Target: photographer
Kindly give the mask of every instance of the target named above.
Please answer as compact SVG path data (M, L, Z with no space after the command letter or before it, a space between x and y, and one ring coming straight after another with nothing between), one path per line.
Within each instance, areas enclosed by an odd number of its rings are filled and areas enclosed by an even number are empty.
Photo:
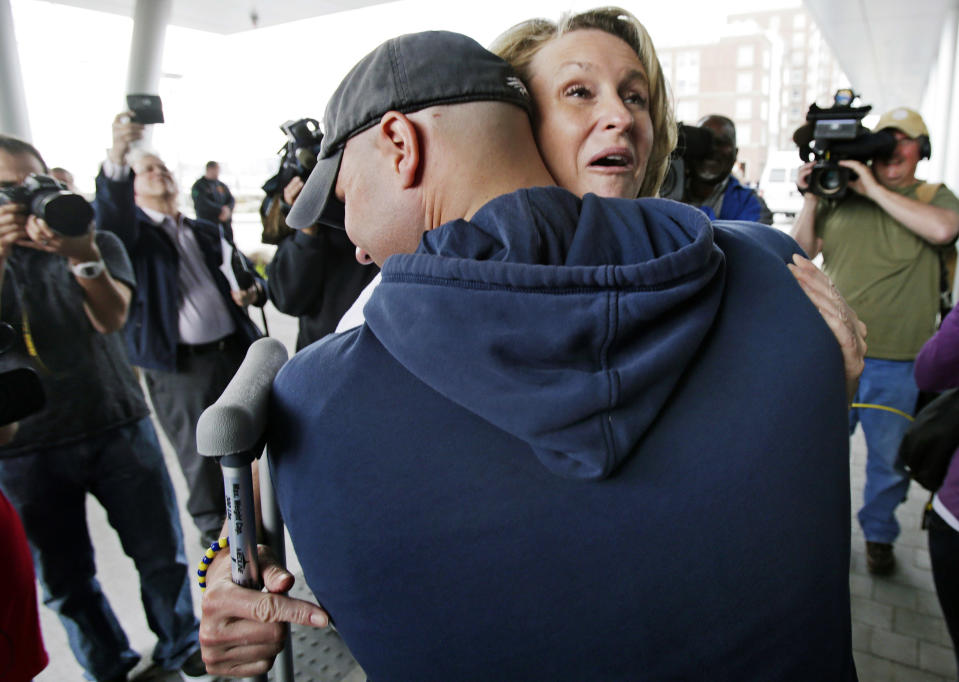
M96 581L93 549L86 524L85 496L91 492L103 506L125 549L138 569L147 620L159 640L152 656L159 666L193 676L206 674L198 651L197 625L190 596L187 566L173 489L145 402L117 330L123 325L134 289L134 274L121 242L113 235L93 230L88 216L81 233L69 237L60 225L49 225L35 213L36 203L21 196L34 174L45 174L46 166L34 147L17 139L0 135L0 266L3 321L16 331L12 347L0 356L0 370L32 366L42 382L47 404L39 411L21 419L13 439L0 449L0 488L21 516L46 604L58 613L78 662L93 680L122 678L139 660ZM51 223L65 216L52 213ZM92 214L87 203L76 204Z
M279 311L300 318L296 347L297 351L334 331L340 319L379 271L375 265L360 265L355 258L355 248L344 232L319 224L295 232L286 225L285 217L304 185L304 180L315 161L315 151L321 137L311 118L281 125L289 138L279 173L267 183L267 189L274 185L283 189L267 199L268 207L262 214L265 239L279 246L267 268L270 299Z
M934 331L939 310L940 251L951 249L959 230L959 201L945 185L930 185L914 177L919 160L931 154L928 131L918 112L900 106L883 115L873 132L891 130L896 144L890 155L873 157L871 165L849 158L838 161L838 167L856 175L848 180L848 191L836 199L825 199L809 189L815 163L807 163L799 170L798 185L805 198L791 234L812 258L821 252L825 271L869 330L865 365L854 404L878 405L914 415L918 391L913 376L913 358ZM908 478L897 459L898 447L909 420L886 409L854 408L850 412L850 432L861 422L867 441L866 483L858 519L865 536L868 571L886 575L896 566L892 546L900 530L894 511L907 495ZM813 183L832 190L830 181Z
M299 317L299 329L296 346L298 350L334 331L340 319L364 288L379 272L377 265L359 265L354 256L355 248L344 232L316 224L303 230L292 232L280 241L276 253L267 267L270 298L279 311ZM283 193L284 202L291 206L305 184L297 175L285 186ZM279 210L273 216L285 226L285 218Z
M731 119L714 113L699 120L698 126L711 134L711 144L705 156L689 159L682 201L701 209L712 219L753 221L771 225L774 218L765 203L754 190L744 186L732 174L738 154L735 125Z

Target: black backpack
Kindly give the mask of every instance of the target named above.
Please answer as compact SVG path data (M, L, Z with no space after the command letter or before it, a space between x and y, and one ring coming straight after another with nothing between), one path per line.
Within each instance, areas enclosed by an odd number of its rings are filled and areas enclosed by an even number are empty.
M903 438L899 448L899 457L908 471L910 476L926 489L935 492L942 485L952 457L959 445L959 387L944 392L923 407L918 413Z

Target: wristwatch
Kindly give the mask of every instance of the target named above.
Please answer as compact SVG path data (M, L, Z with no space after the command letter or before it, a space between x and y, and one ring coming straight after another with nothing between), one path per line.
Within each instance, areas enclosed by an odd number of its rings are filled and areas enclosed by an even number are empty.
M84 279L92 279L98 277L105 269L105 264L102 260L84 262L68 266L75 276Z

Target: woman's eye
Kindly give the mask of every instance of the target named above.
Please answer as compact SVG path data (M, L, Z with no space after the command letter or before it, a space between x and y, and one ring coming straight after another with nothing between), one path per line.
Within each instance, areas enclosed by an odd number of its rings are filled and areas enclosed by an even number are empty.
M585 98L589 97L591 95L591 91L587 87L579 85L569 87L563 92L567 96Z
M647 99L643 94L637 93L630 93L625 96L624 100L627 104L631 104L643 107L647 104Z

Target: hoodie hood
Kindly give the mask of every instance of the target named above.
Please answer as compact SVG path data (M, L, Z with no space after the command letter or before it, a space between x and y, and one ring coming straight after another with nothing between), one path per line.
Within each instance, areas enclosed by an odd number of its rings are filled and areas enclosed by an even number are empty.
M370 329L393 357L432 389L526 443L549 470L565 477L588 479L604 478L633 453L697 353L719 310L725 279L724 255L714 242L712 225L701 211L673 201L602 199L588 193L582 200L560 188L532 188L501 196L487 204L469 220L453 221L425 234L417 253L390 257L384 265L381 282L363 311Z

